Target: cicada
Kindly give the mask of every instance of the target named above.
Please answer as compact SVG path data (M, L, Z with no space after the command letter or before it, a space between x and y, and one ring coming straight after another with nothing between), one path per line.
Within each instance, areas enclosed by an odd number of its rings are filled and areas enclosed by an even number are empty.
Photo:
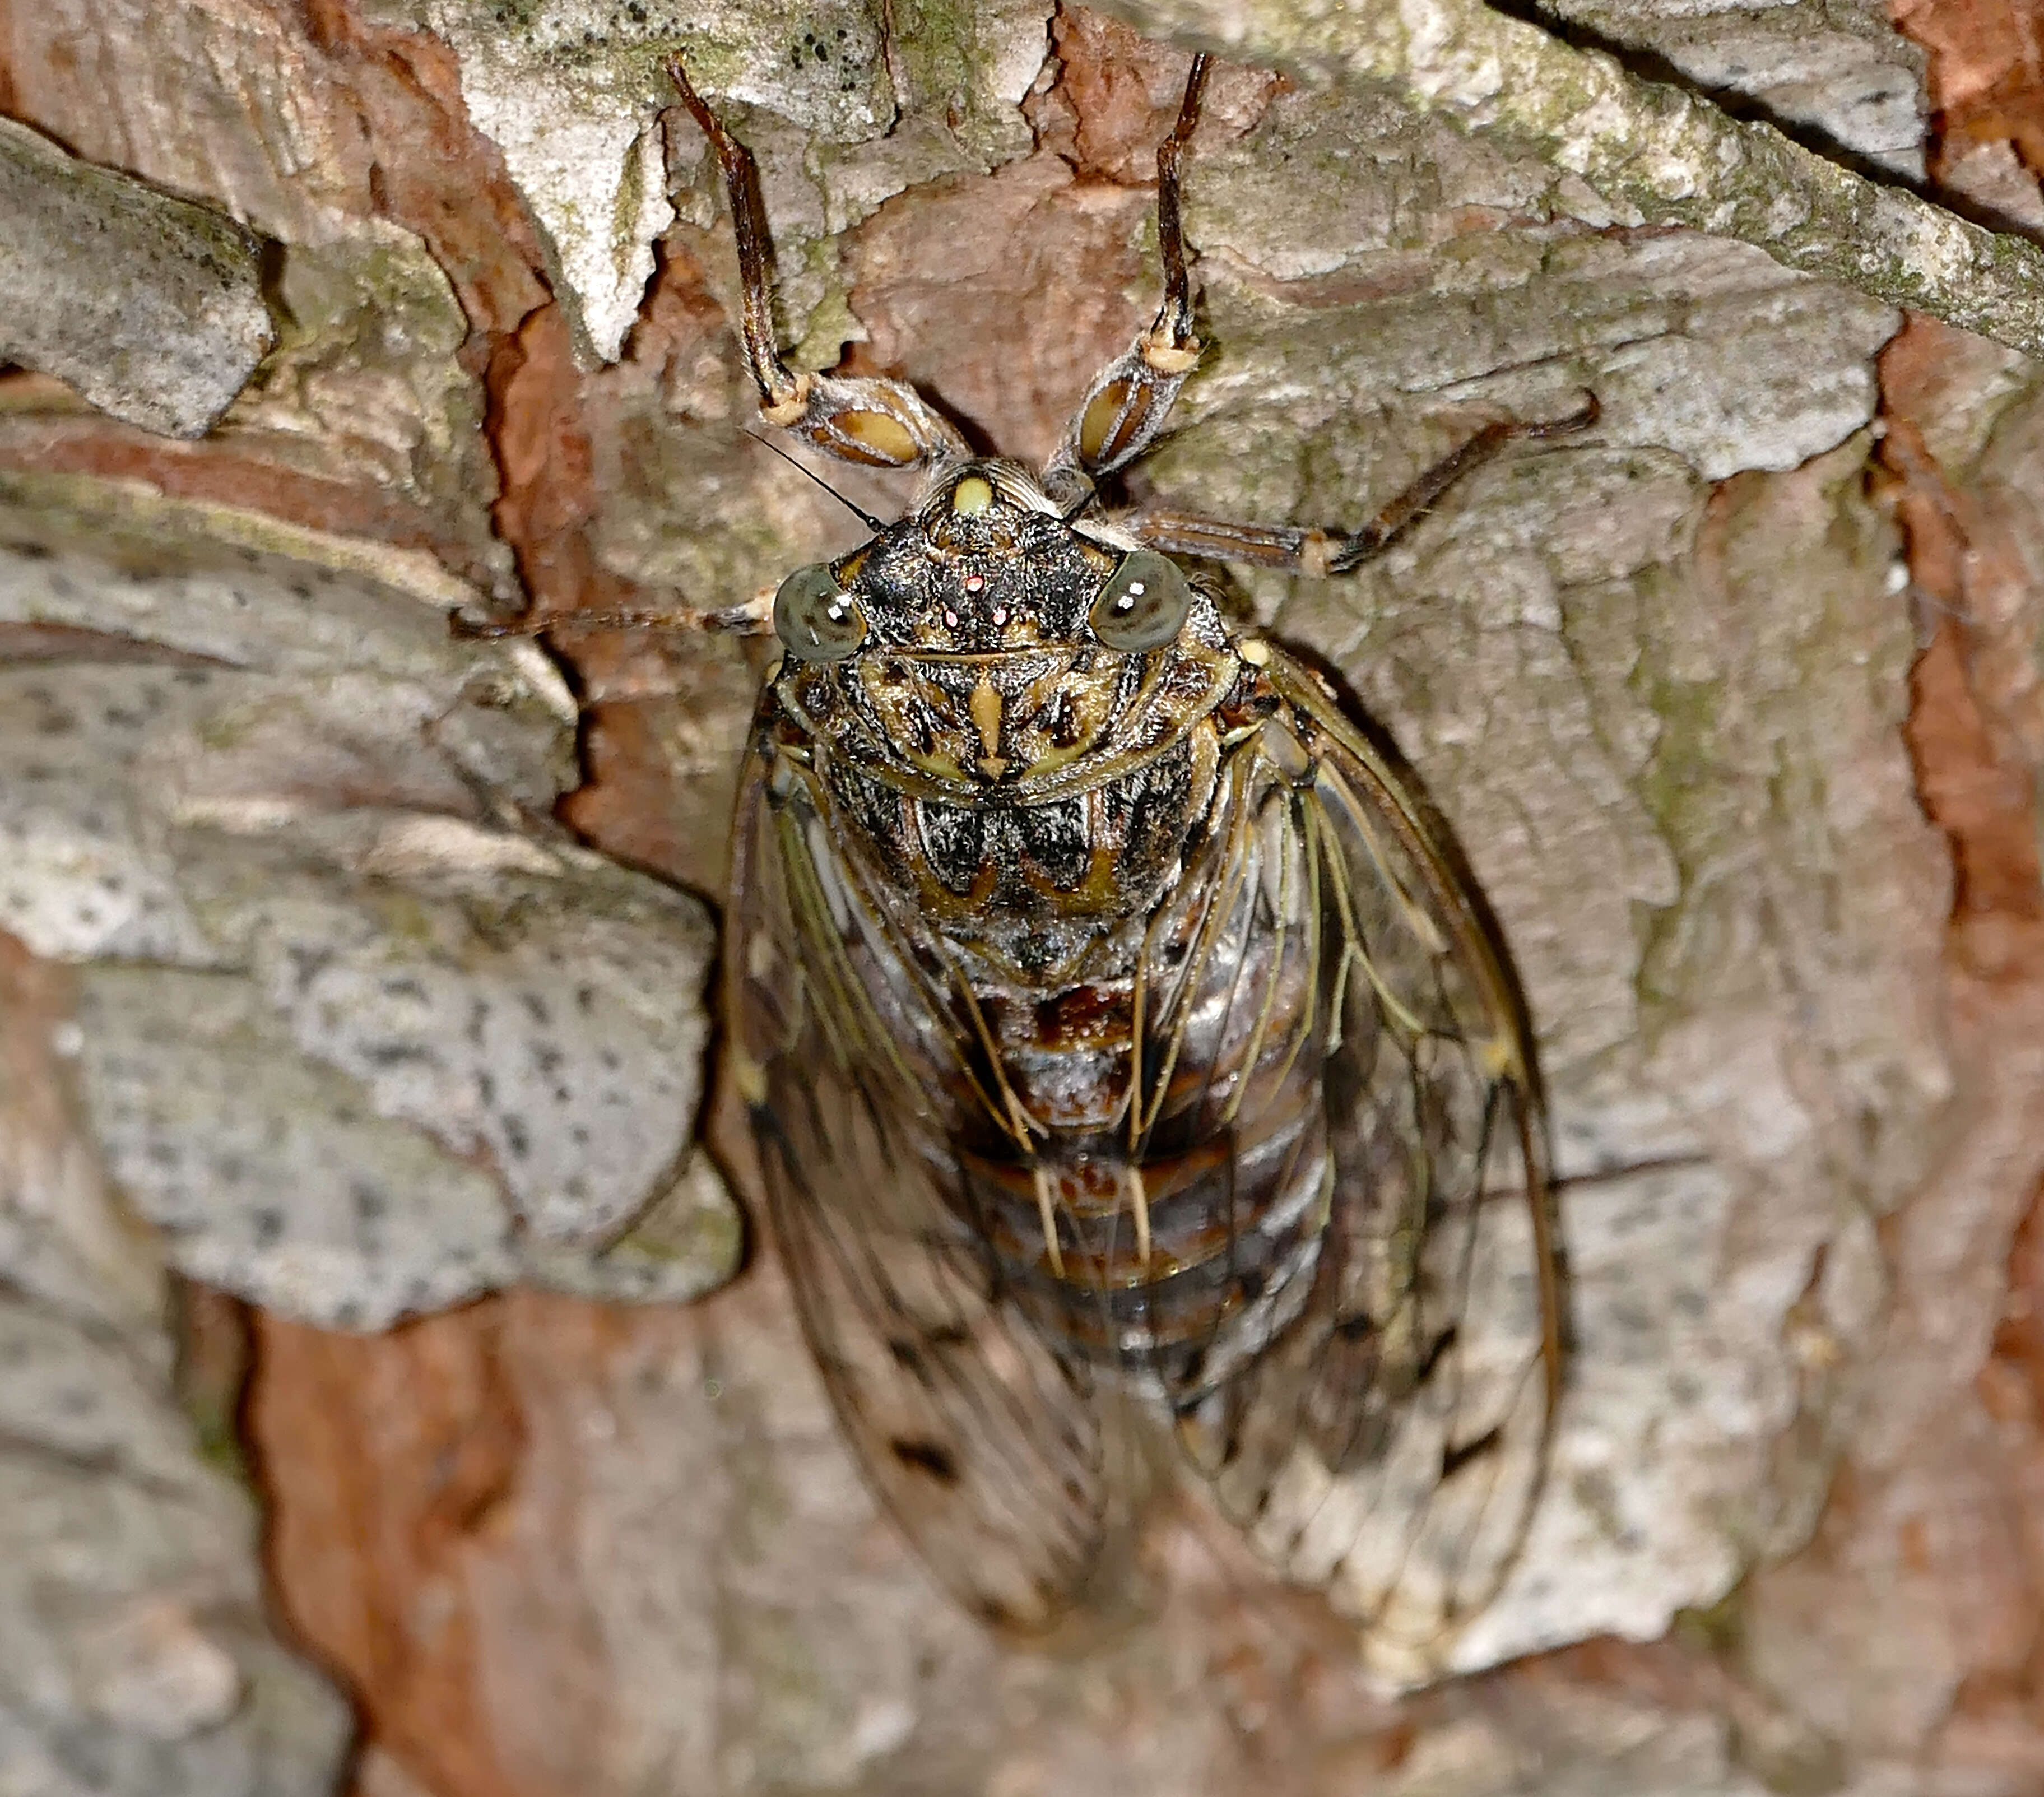
M720 159L740 255L743 350L766 420L835 459L926 474L916 503L850 553L788 574L771 606L779 653L760 697L736 817L725 966L729 1054L763 1162L771 1228L822 1380L868 1480L938 1578L974 1612L1003 1626L1041 1629L1093 1592L1134 1465L1117 1419L1139 1414L1281 1575L1327 1587L1370 1634L1430 1665L1497 1590L1519 1549L1539 1488L1565 1361L1562 1283L1533 1042L1505 948L1447 831L1389 743L1276 642L1233 623L1217 589L1178 557L1344 573L1426 509L1465 467L1508 440L1587 424L1493 424L1353 534L1107 508L1111 482L1155 440L1201 355L1180 216L1180 178L1208 71L1199 57L1158 165L1163 301L1153 323L1097 378L1043 469L979 456L933 405L897 381L790 372L774 344L766 230L753 159L674 69L679 94Z

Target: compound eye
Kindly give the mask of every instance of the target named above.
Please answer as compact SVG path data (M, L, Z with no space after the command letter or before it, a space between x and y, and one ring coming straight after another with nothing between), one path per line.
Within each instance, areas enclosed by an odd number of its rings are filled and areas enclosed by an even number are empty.
M1143 652L1160 648L1176 639L1192 607L1194 592L1181 571L1163 555L1140 548L1126 554L1108 578L1089 609L1089 621L1096 636L1109 647L1127 652Z
M864 612L842 590L828 563L798 568L783 580L776 593L773 616L775 632L788 652L801 660L829 664L844 659L859 648L867 632Z

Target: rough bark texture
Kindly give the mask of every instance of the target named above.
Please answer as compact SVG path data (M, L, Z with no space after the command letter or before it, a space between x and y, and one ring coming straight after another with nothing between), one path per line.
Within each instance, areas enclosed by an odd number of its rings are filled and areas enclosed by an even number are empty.
M276 336L260 290L259 247L251 234L221 212L158 194L138 182L79 163L29 129L0 119L0 288L9 301L0 329L0 358L61 377L102 409L146 428L179 436L202 436L240 390Z
M1272 1590L1193 1507L1159 1519L1145 1611L1067 1653L990 1641L929 1585L857 1481L804 1357L770 1255L736 1282L738 1224L691 1141L724 821L755 676L728 641L563 632L566 678L531 647L454 643L440 612L728 601L846 545L856 527L743 433L751 417L714 166L685 122L661 117L661 56L677 46L758 154L778 244L784 341L912 379L1007 452L1035 457L1154 303L1153 147L1174 108L1186 52L1095 14L1000 1L0 0L0 109L86 159L212 205L264 237L279 333L220 425L193 445L113 421L51 379L0 377L0 1292L48 1337L49 1380L1 1364L0 1481L60 1475L110 1499L103 1542L51 1534L56 1501L0 1504L12 1561L85 1552L92 1603L0 1584L0 1789L625 1797L625 1793L1508 1791L2024 1795L2044 1781L2044 895L2034 771L2043 756L2044 372L2011 351L1785 268L1750 244L1641 227L1527 133L1460 128L1369 83L1294 8L1243 9L1189 164L1188 222L1216 347L1139 482L1173 504L1262 520L1356 524L1417 469L1500 411L1546 415L1598 394L1595 430L1471 475L1389 556L1341 582L1248 577L1239 604L1319 655L1393 731L1454 821L1515 946L1539 1027L1566 1191L1579 1350L1548 1496L1519 1576L1465 1642L1463 1681L1394 1700L1312 1596ZM1986 0L1568 6L1634 67L1739 99L1811 141L1907 173L2019 228L2043 217L2034 20ZM197 1457L236 1447L267 1504L272 1614L357 1707L345 1768L336 1704L256 1622L245 1499ZM174 1387L158 1283L164 1265L254 1301L243 1356L210 1352L236 1313L196 1296L182 1311L184 1376ZM79 1441L67 1394L118 1389L159 1465ZM1193 44L1212 9L1139 9L1146 28ZM897 505L878 477L843 483L861 504Z
M182 1409L165 1317L165 1282L155 1241L117 1204L83 1141L75 1087L64 1064L72 982L66 970L33 959L11 940L0 944L0 1510L6 1549L0 1578L0 1787L43 1797L84 1797L84 1793L213 1792L222 1797L286 1797L326 1788L349 1735L346 1703L269 1633L256 1552L257 1511L236 1470L232 1432L202 1437Z

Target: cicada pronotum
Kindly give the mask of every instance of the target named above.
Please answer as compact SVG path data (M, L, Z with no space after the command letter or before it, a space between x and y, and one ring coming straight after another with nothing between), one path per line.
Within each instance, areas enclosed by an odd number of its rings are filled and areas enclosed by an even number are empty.
M1088 1595L1134 1464L1118 1437L1129 1412L1150 1418L1280 1573L1319 1584L1404 1660L1427 1665L1496 1591L1522 1541L1538 1491L1564 1361L1562 1285L1532 1041L1504 948L1444 827L1385 741L1344 713L1326 683L1265 636L1238 628L1182 556L1343 574L1429 507L1462 470L1508 440L1587 424L1595 404L1556 424L1493 424L1353 535L1102 508L1103 488L1152 443L1200 355L1179 214L1179 177L1208 71L1200 57L1158 163L1164 301L1154 323L1098 376L1043 471L974 455L957 429L901 382L791 373L775 347L764 216L753 160L674 70L682 97L721 162L740 256L744 352L767 420L845 461L928 472L920 501L851 553L789 575L772 605L782 653L762 693L738 808L726 952L728 1046L763 1159L773 1230L816 1361L866 1474L943 1583L987 1619L1037 1628Z

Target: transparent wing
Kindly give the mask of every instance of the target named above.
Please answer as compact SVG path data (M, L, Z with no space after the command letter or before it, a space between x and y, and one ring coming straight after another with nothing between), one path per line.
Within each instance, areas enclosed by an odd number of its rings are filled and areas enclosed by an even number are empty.
M1327 1587L1339 1607L1361 1621L1375 1662L1390 1676L1415 1680L1444 1668L1457 1632L1496 1594L1522 1543L1539 1489L1564 1358L1562 1274L1531 1040L1501 942L1446 829L1390 751L1365 737L1306 670L1274 653L1268 671L1289 709L1247 749L1231 881L1212 882L1213 939L1250 943L1248 954L1192 958L1194 987L1174 1003L1177 1084L1228 1094L1236 1154L1236 1186L1250 1184L1274 1139L1289 1154L1282 1188L1324 1219L1290 1303L1271 1305L1268 1332L1215 1384L1181 1398L1185 1445L1255 1546L1289 1577ZM1241 1049L1252 1007L1237 998L1246 959L1287 1024ZM1286 997L1307 980L1310 1000Z
M888 922L834 849L816 798L801 778L783 770L782 791L759 769L740 798L727 954L728 1019L763 1167L772 1224L810 1348L866 1476L934 1572L966 1607L990 1622L1028 1630L1046 1626L1078 1598L1099 1558L1108 1526L1108 1480L1089 1375L1030 1329L1005 1292L958 1161L956 1145L995 1129L954 1019L946 1013L941 979Z

